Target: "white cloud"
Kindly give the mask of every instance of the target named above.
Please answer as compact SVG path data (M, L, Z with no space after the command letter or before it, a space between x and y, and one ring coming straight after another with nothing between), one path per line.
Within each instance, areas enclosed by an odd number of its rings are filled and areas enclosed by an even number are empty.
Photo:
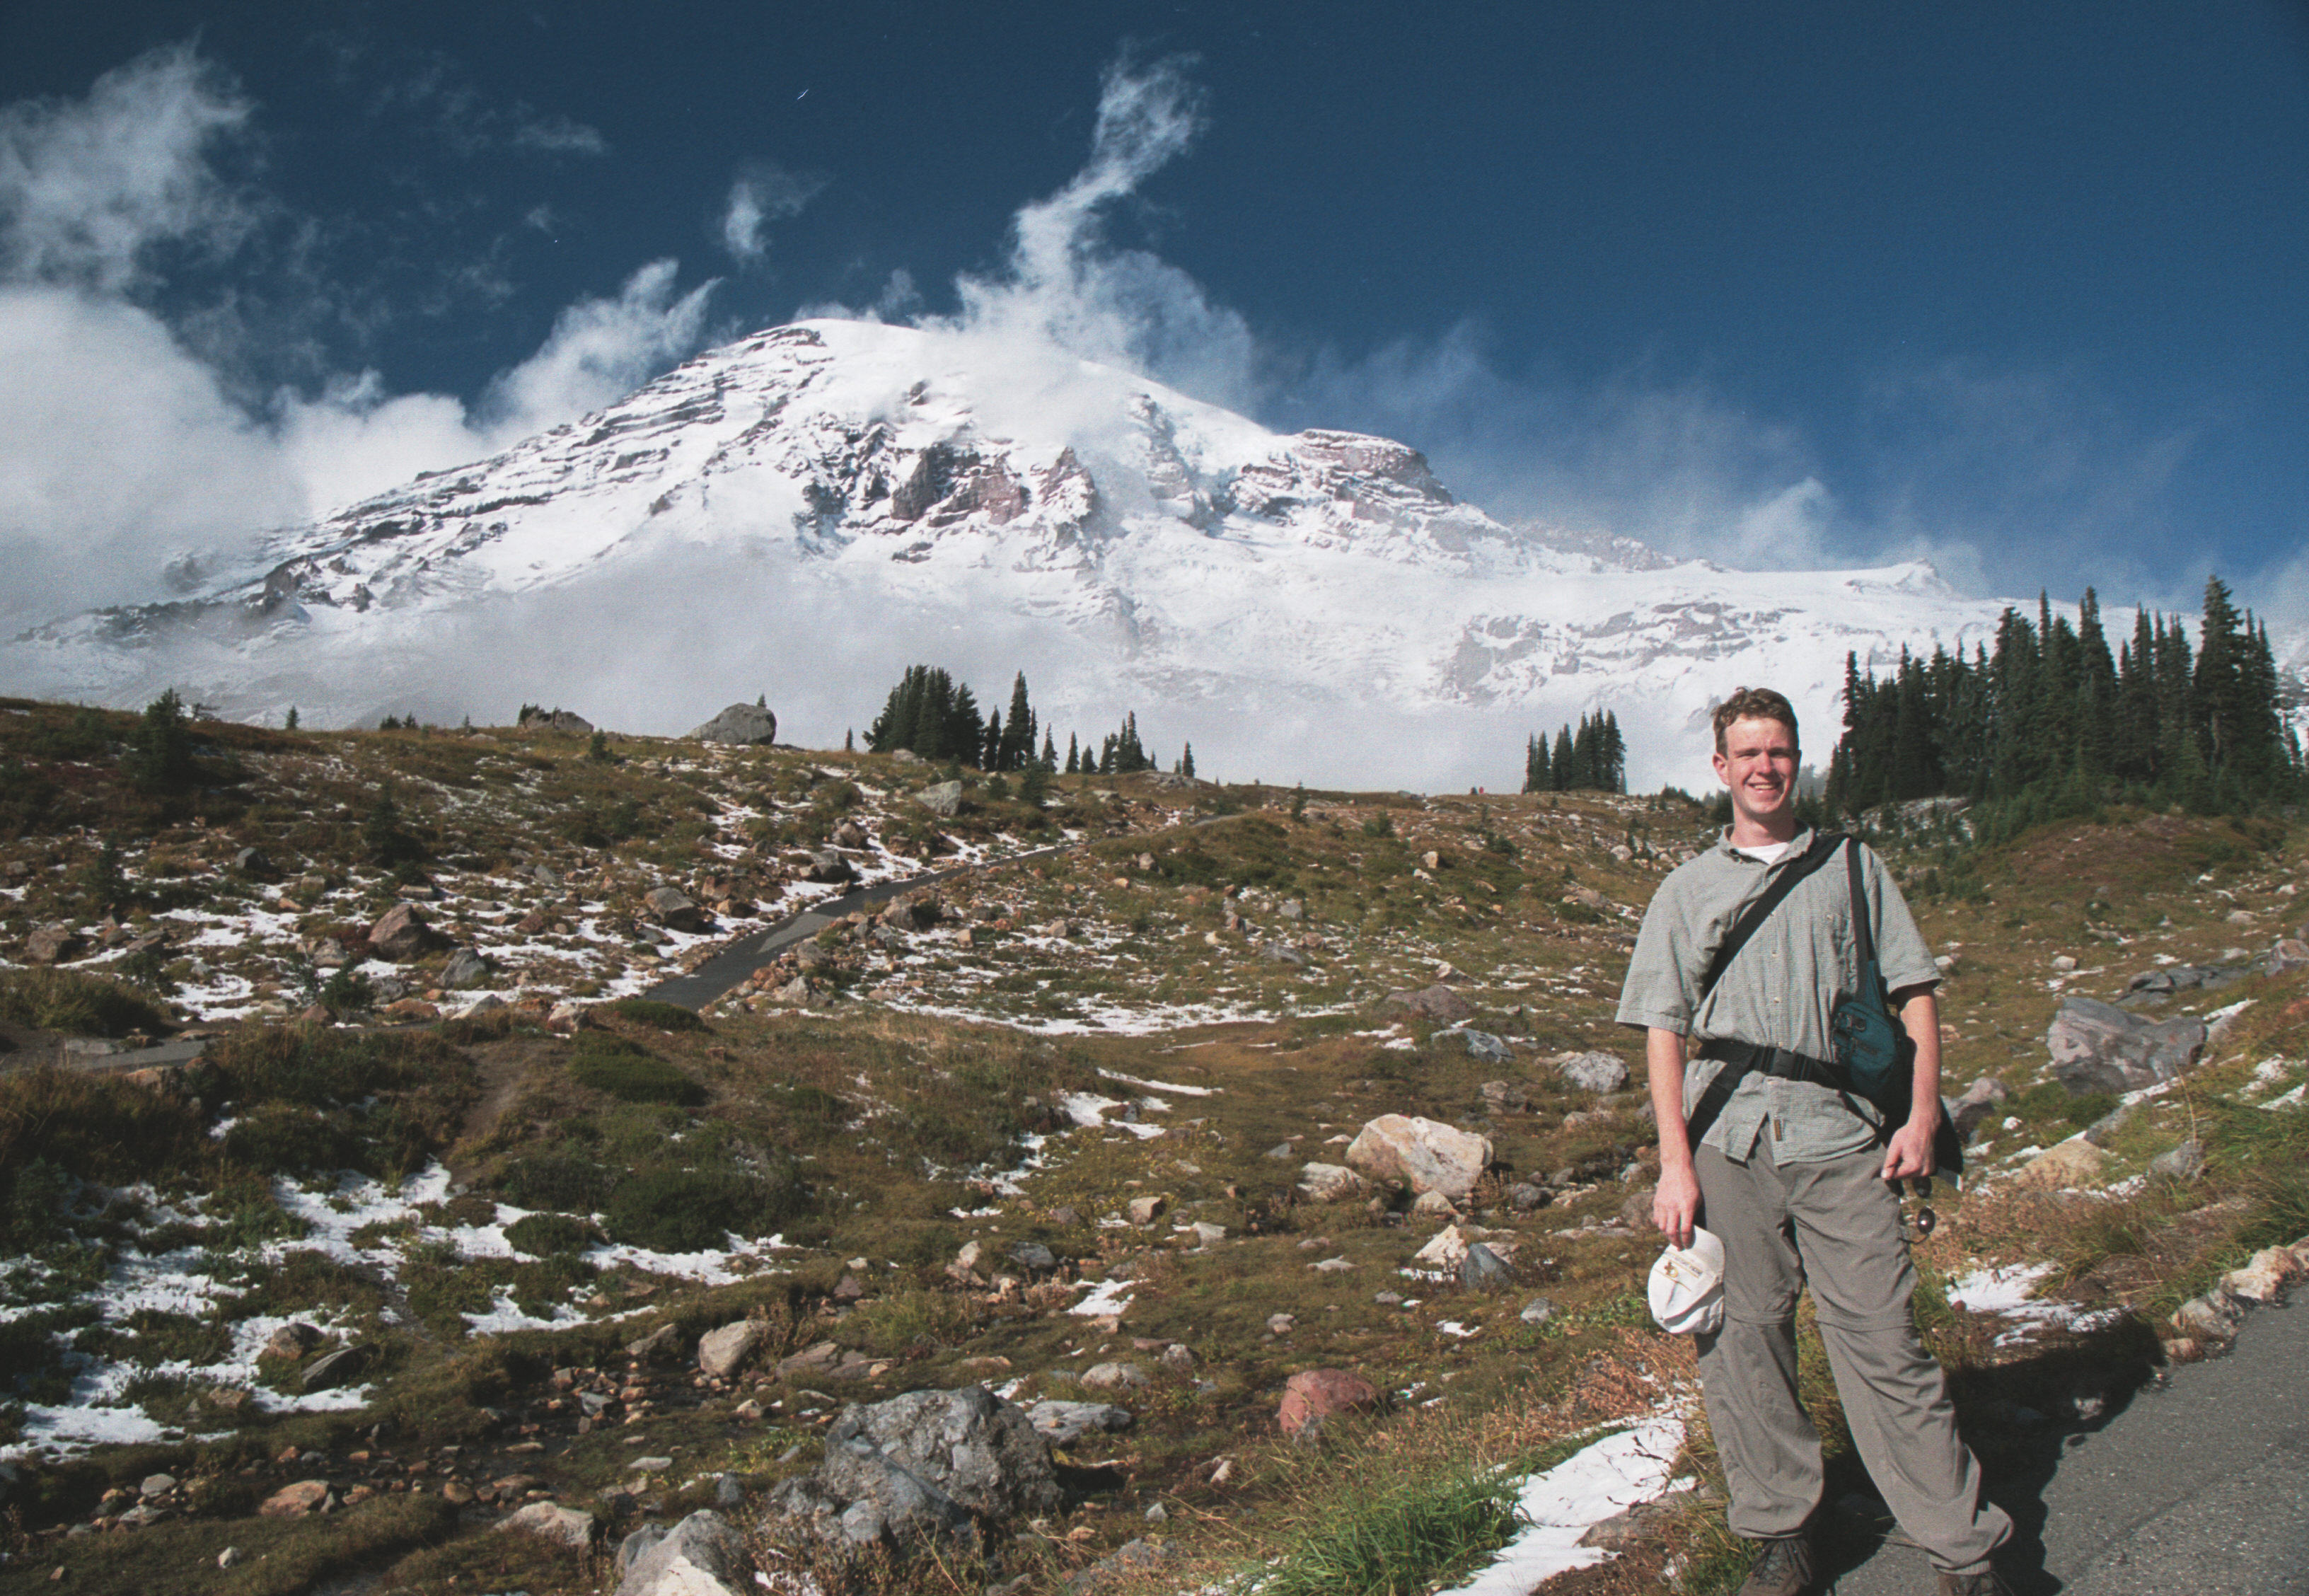
M1146 250L1115 247L1106 237L1106 216L1157 170L1189 150L1204 125L1202 96L1184 74L1190 62L1174 56L1141 69L1121 61L1105 73L1090 158L1081 171L1056 194L1021 208L1014 219L1011 251L1001 276L958 280L963 316L948 325L1014 351L1023 344L1054 349L1146 374L1212 402L1249 409L1257 400L1258 343L1241 314L1215 303L1189 274Z
M0 107L0 269L10 280L74 283L116 293L138 283L150 248L164 241L183 241L215 252L228 251L250 224L248 204L221 181L209 160L215 145L245 126L251 108L227 75L182 46L153 51L98 79L85 100L30 100Z
M767 254L769 224L798 214L825 186L825 178L792 174L772 163L756 163L740 171L731 184L720 221L719 237L724 249L741 265L757 265Z
M680 292L672 259L643 265L612 295L569 304L535 353L497 375L471 408L450 395L391 393L376 371L328 377L312 395L285 389L257 410L240 401L215 360L235 360L247 335L230 302L187 310L175 326L130 297L154 281L164 245L228 252L267 204L225 184L213 165L220 146L245 130L251 112L224 74L186 47L150 54L101 78L84 100L0 106L0 626L43 620L81 607L160 597L169 571L212 570L258 532L306 521L416 474L475 459L616 399L697 344L713 282ZM582 128L531 123L575 150Z

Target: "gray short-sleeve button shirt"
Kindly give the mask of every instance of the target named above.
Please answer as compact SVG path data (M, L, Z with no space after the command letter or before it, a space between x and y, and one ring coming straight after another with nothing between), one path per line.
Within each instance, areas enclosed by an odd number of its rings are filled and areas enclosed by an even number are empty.
M1832 859L1799 884L1736 958L1703 1003L1697 988L1710 957L1746 905L1810 846L1812 833L1801 831L1783 855L1769 864L1732 849L1728 828L1717 844L1664 880L1647 912L1623 986L1617 1018L1621 1024L1708 1038L1731 1038L1823 1058L1833 1056L1829 1021L1837 995L1857 988L1858 961L1846 870ZM1874 1107L1819 1084L1751 1075L1740 1085L1702 1141L1743 1160L1769 1125L1776 1163L1817 1161L1856 1151L1875 1141ZM1858 845L1880 967L1890 990L1936 985L1940 975L1904 901L1877 855ZM1717 1061L1694 1058L1687 1066L1683 1090L1686 1112L1722 1066Z

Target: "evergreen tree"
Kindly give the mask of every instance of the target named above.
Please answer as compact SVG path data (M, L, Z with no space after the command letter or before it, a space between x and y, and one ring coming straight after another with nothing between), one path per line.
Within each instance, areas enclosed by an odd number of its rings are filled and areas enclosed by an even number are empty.
M1527 735L1526 767L1521 792L1530 794L1552 790L1548 742L1535 733Z
M999 773L1005 768L1002 762L1006 752L1006 738L999 711L989 713L981 739L979 758L976 761L982 768Z
M1064 766L1064 773L1070 776L1078 774L1080 770L1080 758L1077 735L1071 733Z
M1053 734L1046 729L1043 733L1039 762L1046 773L1057 770L1057 759Z
M1022 672L1016 675L1004 732L994 768L1004 770L1022 769L1033 757L1037 723L1030 703L1026 681Z
M1575 768L1572 733L1569 724L1560 729L1554 741L1551 766L1551 778L1553 792L1570 791L1574 785Z
M294 731L298 729L299 723L298 709L293 705L289 707L284 721L284 730Z
M1182 752L1180 762L1180 773L1190 779L1196 776L1196 768L1190 742L1182 744Z
M198 775L194 761L192 735L181 697L171 687L146 707L142 720L130 736L124 766L133 784L146 792L158 794L179 794L193 785Z

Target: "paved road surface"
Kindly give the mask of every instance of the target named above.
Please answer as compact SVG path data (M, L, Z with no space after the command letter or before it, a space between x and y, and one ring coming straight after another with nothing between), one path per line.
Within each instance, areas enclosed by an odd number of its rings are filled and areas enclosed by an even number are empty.
M2227 1357L2175 1370L2168 1388L2146 1387L2098 1430L2048 1439L2049 1478L2034 1498L2002 1501L2023 1529L2025 1556L2014 1588L2025 1596L2309 1596L2309 1299L2296 1308L2253 1310ZM1929 1564L1913 1547L1886 1543L1833 1584L1835 1596L1928 1596L1934 1587Z

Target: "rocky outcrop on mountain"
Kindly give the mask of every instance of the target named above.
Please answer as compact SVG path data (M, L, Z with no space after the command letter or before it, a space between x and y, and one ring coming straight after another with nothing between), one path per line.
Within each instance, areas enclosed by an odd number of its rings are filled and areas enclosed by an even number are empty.
M775 715L762 705L731 704L709 721L693 729L688 736L697 741L740 745L765 746L774 744L778 723Z
M2072 1092L2126 1092L2173 1079L2197 1061L2208 1044L2204 1022L2186 1017L2156 1024L2108 1002L2071 995L2064 1000L2045 1034L2054 1077Z

